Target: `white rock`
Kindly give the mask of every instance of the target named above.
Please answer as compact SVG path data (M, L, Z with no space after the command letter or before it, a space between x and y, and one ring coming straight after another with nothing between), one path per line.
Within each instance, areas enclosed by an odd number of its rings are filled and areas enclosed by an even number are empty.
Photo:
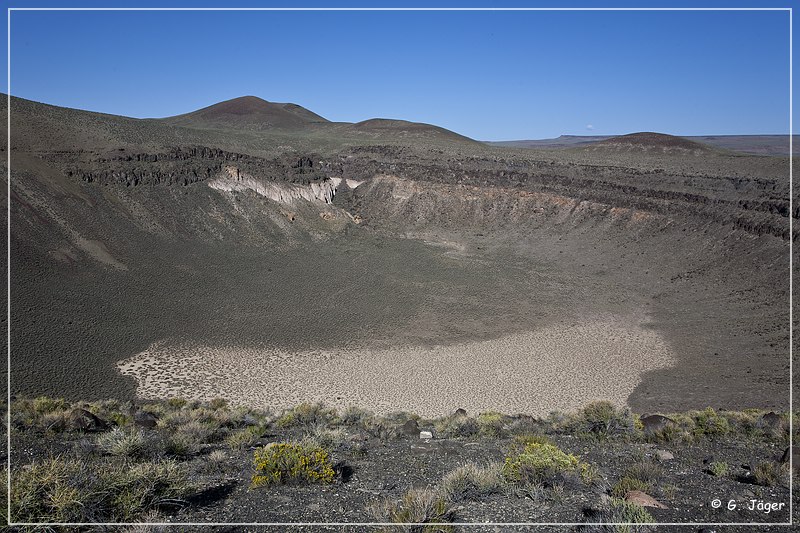
M432 439L433 437L433 435L431 431L420 431L420 439Z

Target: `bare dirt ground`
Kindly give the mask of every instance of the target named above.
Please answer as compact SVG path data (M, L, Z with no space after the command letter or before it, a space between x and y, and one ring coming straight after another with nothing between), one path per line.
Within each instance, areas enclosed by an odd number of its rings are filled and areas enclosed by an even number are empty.
M382 350L288 352L252 349L234 346L218 347L157 342L143 352L118 364L121 373L136 378L139 398L182 397L203 400L224 397L235 404L256 408L288 408L308 400L338 407L368 405L378 413L405 411L430 417L447 415L457 406L473 412L495 411L527 413L544 417L551 411L576 409L593 400L607 399L623 406L644 372L666 367L674 360L669 348L656 332L610 317L597 317L572 324L559 324L536 331L510 335L492 340L432 347L398 346Z

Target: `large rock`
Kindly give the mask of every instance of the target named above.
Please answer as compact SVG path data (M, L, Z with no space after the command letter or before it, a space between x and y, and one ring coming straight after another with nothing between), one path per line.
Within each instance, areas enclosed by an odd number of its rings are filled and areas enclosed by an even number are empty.
M784 418L774 412L769 412L760 417L760 425L765 428L777 431L784 429L785 423Z
M654 499L653 497L641 491L629 491L625 496L625 500L644 507L650 507L662 509L667 509L668 507Z
M135 425L145 428L155 428L157 424L158 418L157 416L151 413L144 411L137 411L133 413L133 418Z
M74 430L90 432L97 431L102 431L109 428L109 424L92 413L84 409L76 408L71 411L68 417L68 423L70 428Z
M787 447L781 457L780 463L784 464L788 464L791 460L796 475L800 470L800 446L794 445L796 446Z
M642 424L644 432L647 434L652 434L662 430L669 426L676 424L672 419L662 415L655 414L639 418Z
M410 419L403 424L400 428L400 432L404 435L414 437L418 435L420 430L417 421L413 419Z

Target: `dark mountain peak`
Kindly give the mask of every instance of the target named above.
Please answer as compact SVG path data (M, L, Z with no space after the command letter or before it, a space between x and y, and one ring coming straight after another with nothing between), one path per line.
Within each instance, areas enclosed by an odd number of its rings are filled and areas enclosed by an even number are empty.
M295 103L279 103L271 102L255 96L249 95L220 102L193 112L163 119L167 122L175 125L206 129L263 130L296 130L315 123L327 123L326 119Z

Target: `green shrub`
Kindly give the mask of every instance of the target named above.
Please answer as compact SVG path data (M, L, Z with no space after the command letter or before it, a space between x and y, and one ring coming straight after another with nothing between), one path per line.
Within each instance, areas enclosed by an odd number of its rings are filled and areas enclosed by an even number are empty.
M638 491L647 492L652 489L652 485L649 483L641 480L634 477L624 476L612 487L611 496L618 498L624 498L627 493L631 491Z
M486 495L496 493L502 490L504 483L502 472L502 466L498 463L491 463L486 466L480 466L474 463L468 463L455 469L444 476L439 485L439 490L443 497L449 501L458 502L463 501L476 500Z
M130 466L126 463L102 461L87 463L65 458L52 458L44 461L31 464L29 468L14 472L11 487L11 516L15 521L30 522L116 522L133 520L168 499L183 498L192 491L185 469L173 462L145 463Z
M605 400L588 403L584 408L571 418L569 425L575 431L583 431L603 437L620 434L633 435L636 431L637 418L627 409L619 409L610 402Z
M520 451L505 458L502 473L506 480L514 483L527 484L545 484L550 483L555 479L564 475L580 475L584 477L589 471L588 465L583 465L573 454L567 454L552 444L534 442L527 445Z
M355 406L348 406L341 416L341 423L347 426L358 427L362 427L365 420L376 416L371 411Z
M714 461L709 464L708 468L708 472L716 477L723 477L727 475L729 470L728 464L723 461Z
M263 428L259 426L251 426L242 430L229 434L225 439L225 444L229 449L240 450L251 447L256 443L263 432Z
M624 476L642 481L643 482L653 485L658 481L662 474L662 467L656 462L652 460L642 460L634 463L627 467L624 473Z
M164 450L169 455L180 457L185 457L195 455L199 453L201 448L201 442L191 434L179 432L176 432L169 435L164 442Z
M332 482L335 474L327 452L320 447L301 442L288 442L284 443L274 443L255 450L254 461L255 472L252 478L252 483L254 487L276 483L284 483L294 480L305 482L317 482L328 483Z
M60 398L56 399L42 396L34 399L32 405L33 410L38 414L42 415L56 411L64 411L70 409L70 404L65 400Z
M520 453L527 446L533 444L548 444L555 445L546 435L532 434L516 435L512 440L509 448L512 453Z
M479 434L481 430L481 426L478 421L473 418L466 416L449 415L435 420L433 423L434 428L439 436L447 438L457 438L462 437L466 438L473 437Z
M209 403L209 407L212 409L216 410L223 409L227 408L228 404L227 400L226 400L222 398L213 398Z
M38 426L49 431L60 433L67 429L68 425L68 419L71 411L67 410L56 410L47 412L39 416Z
M179 397L168 398L167 402L168 406L174 409L178 409L182 408L187 405L187 400L183 398Z
M175 432L186 436L194 440L199 444L205 444L215 440L215 435L219 427L212 422L207 422L191 421L180 425L175 428Z
M130 458L142 458L147 454L148 448L148 442L143 431L139 429L126 430L118 428L114 428L113 430L99 435L96 440L97 446L104 452L114 456Z
M428 489L411 489L398 501L385 500L371 507L372 513L375 519L381 522L420 524L426 524L422 526L411 527L409 531L430 533L439 532L453 532L452 526L447 525L453 514L453 510L447 500L435 491Z
M337 419L337 415L336 410L327 408L321 403L303 403L287 411L275 422L276 426L280 428L288 428L301 426L322 425L328 425Z
M614 526L615 533L642 533L650 530L650 527L640 525L655 523L653 516L641 506L622 499L612 498L610 508L610 515L607 521L611 523L626 524L631 525L620 525Z
M695 437L713 437L724 436L730 432L730 425L728 419L720 415L712 408L709 407L701 411L693 411L689 414L695 424L692 432Z
M478 434L483 437L492 438L498 438L503 436L503 431L504 427L509 420L509 417L500 413L494 412L486 412L478 415L477 419L478 429Z
M783 485L788 486L789 474L788 464L782 465L773 461L767 461L760 463L753 468L752 473L755 482L760 485L773 487L771 486Z

